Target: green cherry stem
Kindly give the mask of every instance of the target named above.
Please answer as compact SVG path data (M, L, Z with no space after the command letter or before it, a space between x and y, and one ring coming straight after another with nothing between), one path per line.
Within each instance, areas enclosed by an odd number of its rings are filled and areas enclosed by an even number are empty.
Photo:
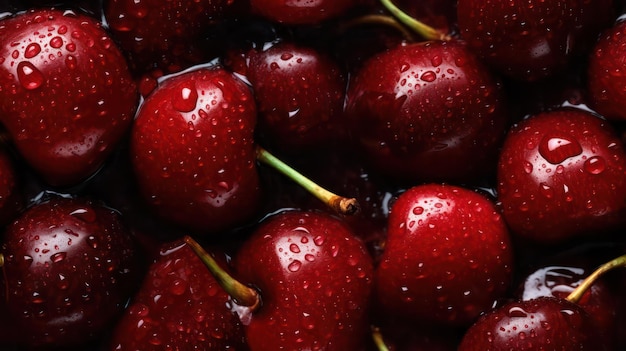
M568 295L566 299L571 302L578 303L586 291L605 273L615 268L622 267L626 268L626 255L622 255L602 265L598 268L585 279L584 279L582 283Z
M381 0L381 4L396 18L402 23L421 36L426 39L431 40L442 40L446 41L452 39L449 35L440 31L417 20L406 13L399 8L390 0Z
M221 286L233 299L238 305L250 308L253 311L259 308L261 304L261 299L258 291L239 282L223 269L203 247L195 240L189 236L185 236L183 239L186 244L191 248L202 261Z
M378 327L372 327L372 338L376 347L377 351L389 351L389 349L385 343L383 339L383 337L382 333Z
M355 198L349 198L338 195L323 188L288 165L273 155L263 147L257 146L257 160L273 168L301 186L310 193L319 199L329 207L338 213L344 215L355 215L360 209L359 204Z

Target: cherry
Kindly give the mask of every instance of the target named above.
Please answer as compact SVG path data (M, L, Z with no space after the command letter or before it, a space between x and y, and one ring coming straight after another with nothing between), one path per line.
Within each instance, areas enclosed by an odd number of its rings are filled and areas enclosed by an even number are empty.
M200 253L223 286L231 295L240 307L240 315L246 327L246 339L251 350L312 350L316 349L335 350L364 350L365 342L369 329L368 317L372 283L373 263L364 245L343 222L323 212L283 211L270 216L258 226L236 253L233 263L238 281L216 268L207 255ZM254 289L243 285L240 281L252 285Z
M605 346L597 328L590 317L580 306L565 299L559 299L552 297L540 297L535 299L508 303L480 318L466 333L459 346L458 351L483 350L537 350L541 349L564 350L606 350Z
M623 63L620 59L623 55L626 45L626 40L623 35L626 30L626 21L620 21L611 28L603 33L590 54L587 76L590 106L608 119L622 121L626 119L626 107L624 103L626 96L622 88L626 79L623 74Z
M36 170L45 181L55 186L66 186L75 185L91 176L100 168L130 127L138 99L136 87L130 75L126 62L114 42L103 29L101 24L89 16L77 13L43 9L26 11L4 19L0 23L0 35L3 39L0 49L0 121L8 131L12 141L25 161Z
M205 48L211 47L211 43L205 36L205 32L211 29L212 25L224 20L228 11L234 2L225 0L197 1L191 0L162 2L151 0L106 0L104 7L104 14L112 35L120 44L127 56L136 75L140 75L155 69L159 69L166 73L173 73L211 59L213 54Z
M214 233L242 224L254 216L260 205L261 196L253 136L256 120L256 109L253 97L248 87L231 73L219 67L201 67L163 80L159 86L142 104L132 129L130 153L133 167L142 195L157 215L168 221L199 232Z
M522 238L545 244L554 244L583 235L588 235L616 228L623 220L626 207L626 154L612 127L604 120L586 111L575 108L564 108L534 115L514 126L509 133L501 151L498 169L498 196L507 223L515 234Z
M505 223L495 206L487 197L468 189L450 185L426 184L413 187L402 193L392 205L387 228L388 236L380 262L376 270L376 293L377 301L386 315L398 317L425 324L434 323L451 326L468 326L483 312L488 310L496 300L504 296L512 280L513 250Z
M138 272L134 243L128 231L117 212L100 204L82 199L64 198L52 195L50 199L45 199L31 207L5 229L1 252L2 256L3 291L7 312L11 321L21 333L13 335L17 343L28 347L75 346L100 337L106 333L122 312L128 299L134 290L134 285Z
M365 155L367 161L375 171L394 179L409 183L432 180L469 181L485 175L494 167L498 146L504 135L506 120L502 91L498 82L476 58L468 52L463 44L457 41L428 41L430 42L401 45L370 58L355 76L349 88L347 100L347 110L355 136Z
M231 349L242 350L246 349L243 327L235 312L229 308L233 303L195 253L183 242L178 240L163 245L158 256L150 267L141 287L122 317L115 327L110 345L111 350L121 351L178 349L183 350L227 350ZM216 259L224 255L215 249Z
M243 73L250 82L253 89L259 112L258 132L262 137L263 143L269 147L274 147L283 152L294 153L300 152L304 149L317 149L322 145L335 140L344 133L339 122L342 118L346 81L336 62L319 50L285 41L281 41L269 47L250 50L245 56L246 67Z
M580 51L579 46L586 44L604 27L609 25L613 19L613 9L611 0L592 2L576 0L568 0L548 2L544 1L523 1L493 0L478 2L467 0L459 0L457 6L457 17L461 36L467 42L468 46L492 67L501 73L519 80L533 81L548 77L568 66L574 53ZM596 23L602 20L606 22Z

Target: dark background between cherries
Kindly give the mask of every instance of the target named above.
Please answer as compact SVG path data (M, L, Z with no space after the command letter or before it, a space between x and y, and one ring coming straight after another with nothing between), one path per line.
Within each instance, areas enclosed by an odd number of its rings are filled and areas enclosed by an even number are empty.
M144 52L133 52L133 39L113 30L112 35L127 56L129 66L142 94L148 95L159 77L218 58L234 71L247 75L243 53L252 47L279 40L306 45L327 55L338 65L328 76L340 76L347 80L354 77L366 59L406 40L398 31L386 25L371 23L355 23L355 19L368 14L387 14L380 4L372 0L362 0L346 11L314 24L281 23L250 13L244 1L235 1L224 15L207 25L199 26L176 38L177 49L183 48L183 54L167 54L156 58ZM344 195L357 197L363 210L356 216L344 218L364 241L376 263L384 250L388 209L400 194L419 183L389 177L372 171L347 140L346 132L338 125L336 130L320 130L316 133L333 133L336 143L319 142L314 133L301 139L290 138L288 128L263 124L257 131L257 140L296 168L330 189ZM128 154L129 143L124 138L92 178L71 186L53 186L43 180L14 152L9 155L15 164L26 206L34 203L42 193L58 193L97 199L120 211L127 225L131 228L142 250L142 263L147 267L161 245L187 233L186 229L162 221L146 208L134 182L133 170ZM588 54L596 38L596 34L590 38L585 50L574 55L546 77L524 82L514 75L497 74L504 87L509 127L528 116L565 106L587 106L588 98L586 69ZM518 288L530 274L545 274L553 266L590 268L626 251L623 232L626 227L623 223L598 237L587 236L561 240L556 244L542 244L512 235L515 256L514 275L508 295L511 299L521 294ZM248 235L251 227L265 215L286 208L326 210L319 202L290 181L268 169L260 168L261 182L272 191L265 195L261 210L255 218L232 230L205 239L207 244L218 246L230 253L235 252ZM458 35L455 1L404 1L397 1L397 5L413 16L445 32ZM100 21L105 15L100 1L21 1L1 0L0 10L8 15L32 8L53 6L86 14ZM402 328L389 327L388 334L399 350L423 350L454 349L455 345L442 345L426 336L424 331L413 333ZM473 189L497 201L496 166L491 163L489 170L476 179L455 179L456 175L428 180L434 182L450 182ZM611 27L625 9L622 1L604 2L613 9L610 16L599 18L597 32ZM623 314L611 320L626 332L626 307L615 302L609 304L616 296L610 295L598 309L617 310ZM626 293L624 275L614 274L605 284L611 286L610 292ZM626 140L625 123L612 119L610 123L624 144ZM105 349L107 335L82 349ZM464 331L458 331L448 342L453 344ZM622 338L612 342L626 348L626 340ZM316 145L306 151L299 142ZM325 104L336 104L341 110L343 101L332 101ZM157 2L143 0L149 6L159 6ZM554 285L571 283L559 281Z

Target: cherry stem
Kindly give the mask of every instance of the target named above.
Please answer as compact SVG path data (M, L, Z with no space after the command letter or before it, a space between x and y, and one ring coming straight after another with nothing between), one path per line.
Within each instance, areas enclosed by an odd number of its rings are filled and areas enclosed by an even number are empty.
M301 186L310 193L319 199L329 207L338 213L344 215L354 215L360 210L360 206L355 198L349 198L338 195L323 188L285 163L260 146L257 146L257 160L265 164L270 166Z
M199 243L190 236L185 236L183 239L186 244L191 248L202 261L220 285L233 299L238 305L250 308L253 311L259 308L261 303L261 299L257 290L245 285L238 281L225 271Z
M622 255L602 265L598 268L585 279L584 279L582 283L568 295L566 299L571 302L578 303L586 291L605 273L615 268L622 267L626 267L626 255Z
M402 23L408 27L416 33L428 40L442 40L447 41L451 39L449 35L429 26L422 22L417 20L406 13L399 8L390 0L381 0L381 4L396 18Z
M378 351L389 351L389 349L385 343L384 342L382 333L378 327L372 327L372 338L376 347Z
M376 25L384 25L392 28L398 31L406 41L413 42L415 41L413 34L407 27L398 21L395 17L386 15L378 14L370 14L355 18L342 25L341 30L344 31L352 27L371 24Z

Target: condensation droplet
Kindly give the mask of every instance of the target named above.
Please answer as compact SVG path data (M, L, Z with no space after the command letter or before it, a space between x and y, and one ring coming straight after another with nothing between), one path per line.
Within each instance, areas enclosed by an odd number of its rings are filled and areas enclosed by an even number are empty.
M39 88L43 83L45 79L43 75L33 64L29 62L23 61L18 64L17 71L18 78L21 84L25 89L29 90L33 90Z
M567 159L581 154L583 150L579 142L573 137L565 135L558 136L546 136L542 139L538 148L540 154L549 162L556 165L561 163Z
M583 166L584 170L589 173L595 175L601 174L606 168L606 162L604 158L599 156L594 156L586 160Z
M52 262L57 263L62 261L66 258L67 254L66 252L59 252L54 254L50 257Z
M181 89L180 94L176 95L172 101L172 106L177 110L181 112L188 112L192 111L196 108L198 96L197 90L193 87L189 88L190 87L185 87Z
M26 48L24 52L24 56L27 58L32 58L39 54L41 51L41 46L37 43L30 43Z
M287 266L288 270L292 272L296 272L299 271L302 265L302 263L298 260L294 260Z

